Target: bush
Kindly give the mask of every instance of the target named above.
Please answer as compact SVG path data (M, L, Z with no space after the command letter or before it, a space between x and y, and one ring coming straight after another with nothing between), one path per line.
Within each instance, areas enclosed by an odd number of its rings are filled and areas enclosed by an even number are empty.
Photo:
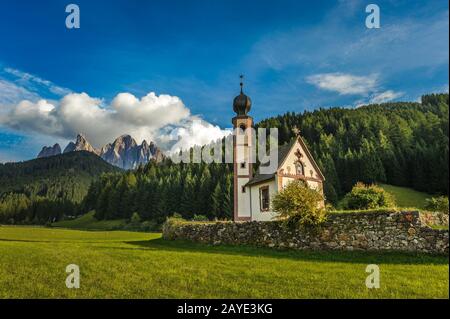
M326 211L320 204L324 199L322 195L317 191L308 187L304 181L293 181L273 197L272 202L272 207L279 215L279 219L285 219L289 225L308 226L314 226L320 224L326 220Z
M183 219L182 215L178 213L173 213L173 214L171 218L179 219Z
M426 199L425 209L435 212L438 212L446 214L450 213L449 212L449 201L448 197L442 196L436 198L434 197L430 199Z
M343 203L343 209L367 209L386 208L395 206L395 202L393 198L390 194L380 187L375 185L366 185L362 183L357 183L352 189L345 197Z

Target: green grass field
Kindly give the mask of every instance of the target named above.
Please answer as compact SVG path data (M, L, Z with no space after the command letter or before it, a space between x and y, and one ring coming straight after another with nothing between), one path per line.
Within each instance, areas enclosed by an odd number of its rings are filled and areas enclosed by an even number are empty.
M94 212L90 212L77 218L72 220L65 220L53 223L52 226L54 227L74 229L85 230L113 230L120 229L124 227L126 223L126 221L122 219L118 220L96 220L94 217Z
M221 246L214 247L190 243L163 241L158 234L115 231L103 232L27 227L0 226L0 298L449 298L449 276L448 257L389 253L279 251L257 248ZM381 273L381 289L368 289L365 285L365 269L368 264L379 264ZM78 264L81 272L81 289L69 289L65 287L65 269L68 264Z
M424 209L426 200L427 199L433 197L431 195L408 188L384 184L380 184L380 188L381 187L392 195L394 198L398 207L401 208L411 208Z

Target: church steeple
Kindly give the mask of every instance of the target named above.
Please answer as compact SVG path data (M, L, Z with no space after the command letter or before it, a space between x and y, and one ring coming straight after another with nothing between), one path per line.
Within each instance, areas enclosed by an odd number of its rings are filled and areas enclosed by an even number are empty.
M244 76L240 74L240 95L236 96L233 102L233 107L234 113L235 111L238 116L245 116L250 111L252 103L251 98L244 94L243 89L243 80Z
M251 209L249 192L247 192L246 184L249 182L253 175L252 148L252 139L253 131L248 129L253 127L253 121L252 117L248 115L251 107L251 100L243 91L243 75L240 76L240 94L236 96L233 102L233 108L237 115L233 118L232 122L235 129L235 136L233 137L234 159L234 221L242 221L251 220Z

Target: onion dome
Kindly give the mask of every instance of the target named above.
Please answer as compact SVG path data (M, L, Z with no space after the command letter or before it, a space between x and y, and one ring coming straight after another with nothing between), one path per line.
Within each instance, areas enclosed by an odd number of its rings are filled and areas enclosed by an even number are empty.
M240 87L241 85L241 91L239 95L235 97L234 101L233 102L233 108L234 112L236 112L238 116L245 116L250 111L252 102L251 101L250 97L249 97L243 93L243 83L242 81L243 77L242 75L240 76L241 80Z

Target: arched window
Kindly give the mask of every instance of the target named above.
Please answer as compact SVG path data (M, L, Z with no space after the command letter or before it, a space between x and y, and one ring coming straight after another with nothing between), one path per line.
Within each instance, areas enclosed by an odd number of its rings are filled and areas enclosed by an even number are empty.
M296 166L296 174L299 175L305 175L304 171L304 167L303 163L299 162L297 162L295 166Z

